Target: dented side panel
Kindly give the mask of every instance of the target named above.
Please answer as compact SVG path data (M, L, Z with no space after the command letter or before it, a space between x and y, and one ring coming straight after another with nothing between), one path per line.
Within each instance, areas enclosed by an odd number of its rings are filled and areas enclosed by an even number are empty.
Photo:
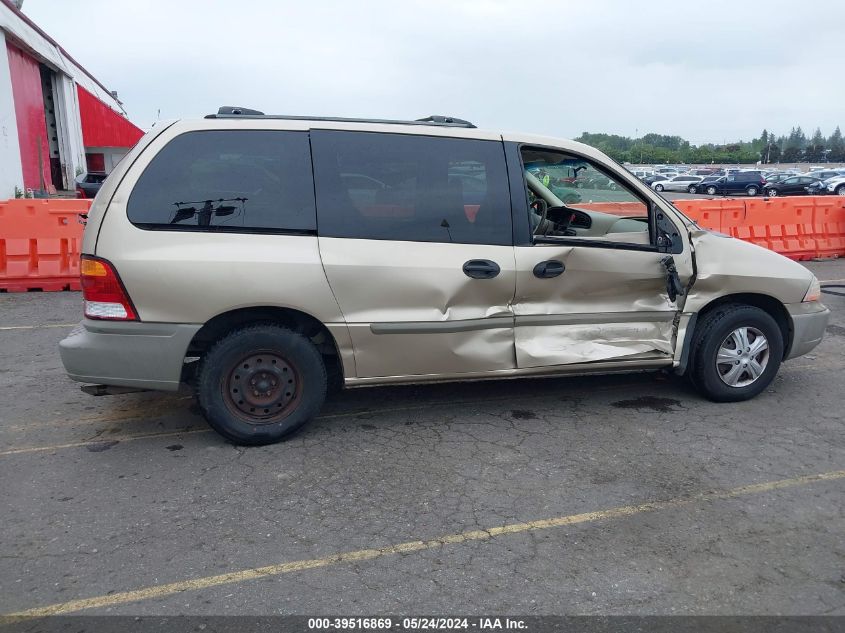
M513 313L510 307L515 292L516 276L513 246L390 241L319 237L320 252L327 277L348 325L355 352L358 378L385 376L481 372L515 368L513 349ZM493 279L472 279L461 268L470 259L485 259L497 263L501 272Z
M635 360L663 358L670 362L675 349L677 304L670 301L666 291L666 272L660 263L663 253L582 246L535 245L515 248L517 267L517 291L514 303L517 366L521 368L613 360ZM534 277L534 265L547 260L563 261L566 270L561 276L547 279ZM674 258L683 284L687 284L692 272L692 263L687 250Z
M770 296L785 304L800 303L808 289L813 277L809 270L797 263L779 254L753 244L695 227L691 234L696 253L697 277L684 306L686 312L697 312L716 299L733 294L750 293Z

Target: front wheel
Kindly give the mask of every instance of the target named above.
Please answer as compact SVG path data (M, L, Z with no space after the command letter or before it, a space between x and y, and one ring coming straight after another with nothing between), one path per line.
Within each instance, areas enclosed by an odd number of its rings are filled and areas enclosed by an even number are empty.
M654 189L658 192L662 192L664 191L664 187L662 185L658 184L659 185L655 185Z
M777 197L778 195L778 191L775 189L768 189L767 192L768 197Z
M318 413L325 399L327 388L326 370L320 353L306 337L278 325L263 324L247 326L233 331L213 345L202 361L197 380L197 396L200 407L210 426L227 439L237 444L260 445L277 442L291 435Z
M717 189L716 188L711 186L706 189L706 193L709 195L716 195L717 191Z
M690 376L697 388L709 399L720 402L739 401L750 399L757 395L771 383L779 368L784 352L784 342L780 327L770 315L755 306L729 304L714 309L699 322L692 342Z

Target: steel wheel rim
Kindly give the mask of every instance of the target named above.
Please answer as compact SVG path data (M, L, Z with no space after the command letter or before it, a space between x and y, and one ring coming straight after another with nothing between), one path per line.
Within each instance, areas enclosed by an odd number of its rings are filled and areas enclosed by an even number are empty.
M772 197L777 197L777 190L771 189L773 190L769 190L769 196Z
M770 350L768 341L763 333L757 328L744 326L735 329L724 339L717 351L715 364L717 372L722 382L731 387L738 388L749 386L758 380L765 371L768 364Z
M301 398L302 382L294 365L276 352L268 351L251 352L241 358L224 378L222 387L225 402L228 408L241 417L246 417L251 424L269 424L277 422L291 413L298 405Z

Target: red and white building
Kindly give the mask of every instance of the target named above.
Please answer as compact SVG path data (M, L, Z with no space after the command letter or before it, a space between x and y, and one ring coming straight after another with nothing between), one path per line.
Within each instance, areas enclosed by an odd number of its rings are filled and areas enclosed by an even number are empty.
M14 197L16 189L40 191L73 190L76 176L87 171L109 171L145 132L128 120L117 97L68 54L62 47L21 12L12 0L0 0L0 200Z

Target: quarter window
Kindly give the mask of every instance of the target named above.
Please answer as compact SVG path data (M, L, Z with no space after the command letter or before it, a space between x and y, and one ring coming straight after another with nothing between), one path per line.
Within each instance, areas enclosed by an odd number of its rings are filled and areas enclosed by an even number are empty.
M141 175L131 194L127 209L129 220L142 228L203 231L315 231L316 220L308 136L306 132L239 130L216 130L185 133L171 140L153 159Z
M319 232L320 236L407 241L471 243L508 245L512 243L510 202L503 146L500 142L424 136L323 130L313 131L311 136L316 184Z

